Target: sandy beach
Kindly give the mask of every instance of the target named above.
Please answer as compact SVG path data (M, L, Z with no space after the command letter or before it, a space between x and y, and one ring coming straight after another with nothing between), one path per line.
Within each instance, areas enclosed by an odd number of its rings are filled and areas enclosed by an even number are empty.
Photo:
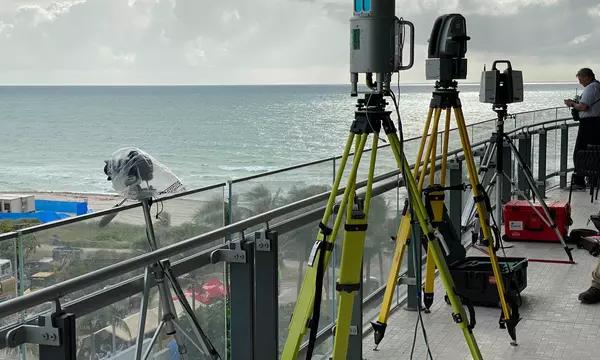
M95 194L64 192L29 192L20 191L16 192L0 192L0 194L31 195L35 196L35 199L40 200L52 200L67 201L88 202L88 209L95 212L112 207L121 201L121 198L116 194Z
M95 212L113 207L122 201L122 197L116 194L103 194L83 193L61 192L0 192L0 194L29 195L33 195L38 200L50 200L69 201L88 202L88 211ZM197 195L187 196L188 197L179 198L157 203L153 205L151 210L153 215L158 211L166 212L170 215L171 225L179 225L186 222L190 222L207 201L206 196ZM113 221L123 222L131 224L144 224L143 214L141 209L132 209L130 210L121 212ZM132 201L128 201L124 204L130 204Z

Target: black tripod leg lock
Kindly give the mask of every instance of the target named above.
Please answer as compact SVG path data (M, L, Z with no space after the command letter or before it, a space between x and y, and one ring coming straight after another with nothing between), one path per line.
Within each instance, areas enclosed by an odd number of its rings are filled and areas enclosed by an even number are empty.
M346 284L336 283L336 291L340 292L344 292L351 293L360 290L361 285L360 283L350 284Z
M476 325L476 321L475 310L473 305L469 298L467 298L458 294L456 294L461 300L463 306L466 307L469 315L468 323L467 327L471 330L473 330L474 329ZM460 313L452 313L453 320L457 323L462 323L463 319Z
M323 234L323 235L327 236L331 235L331 234L333 230L329 227L321 222L320 222L318 226L321 231Z
M368 224L345 224L345 227L344 227L346 231L355 232L366 231L368 227Z

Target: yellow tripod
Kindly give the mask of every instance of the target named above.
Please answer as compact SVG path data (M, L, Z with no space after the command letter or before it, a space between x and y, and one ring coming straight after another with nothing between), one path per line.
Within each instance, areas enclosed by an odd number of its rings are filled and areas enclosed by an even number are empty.
M361 285L361 269L375 166L377 155L377 148L381 127L385 132L398 167L402 171L409 194L412 211L428 244L429 253L433 262L438 269L452 309L452 317L462 331L473 359L483 359L473 334L471 325L461 301L454 291L454 284L444 258L437 234L430 223L429 216L418 190L418 186L403 153L401 144L390 116L390 111L385 111L386 101L380 93L365 95L365 99L358 99L358 109L348 137L327 205L319 226L319 231L308 261L308 265L291 320L287 337L281 359L286 360L295 360L305 333L310 329L307 351L307 359L311 358L315 342L320 313L322 282L340 226L345 217L344 231L339 276L336 286L338 301L333 351L333 360L342 360L346 359L354 298ZM365 145L370 134L373 134L371 153L364 200L358 199L355 194L357 173ZM355 151L345 190L332 229L327 226L332 215L340 183L353 145ZM400 227L398 231L398 238L402 237L404 229Z
M515 300L507 296L497 256L495 252L493 231L489 223L491 208L488 197L479 181L466 126L455 81L443 85L438 82L434 90L417 155L413 176L418 179L418 191L424 194L432 225L437 228L445 221L444 195L446 190L455 190L463 187L462 185L446 187L447 157L451 114L453 110L459 132L467 166L468 174L484 240L488 245L491 263L502 309L500 321L500 327L506 327L512 340L511 344L516 345L516 326L519 320L518 307ZM406 213L401 220L400 230L396 239L396 245L378 320L372 323L376 346L380 343L384 336L390 311L392 300L403 258L410 236L411 224L410 214ZM425 282L423 293L424 304L427 311L433 302L433 296L435 272L435 265L432 252L428 251L427 256ZM446 111L442 143L441 169L438 183L436 183L436 155L438 131L442 110ZM426 176L430 187L423 189Z

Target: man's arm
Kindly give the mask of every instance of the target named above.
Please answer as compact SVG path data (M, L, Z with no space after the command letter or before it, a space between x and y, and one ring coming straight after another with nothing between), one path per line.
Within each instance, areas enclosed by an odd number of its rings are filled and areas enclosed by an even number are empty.
M589 105L585 103L579 102L579 103L573 100L569 99L565 99L564 102L566 106L571 107L579 111L586 111L589 109Z
M591 108L590 107L588 104L581 102L577 103L573 102L573 108L579 111L587 111Z
M597 84L591 84L589 91L584 91L580 100L578 103L573 102L572 107L579 111L587 111L590 109L590 105L600 98L600 86Z

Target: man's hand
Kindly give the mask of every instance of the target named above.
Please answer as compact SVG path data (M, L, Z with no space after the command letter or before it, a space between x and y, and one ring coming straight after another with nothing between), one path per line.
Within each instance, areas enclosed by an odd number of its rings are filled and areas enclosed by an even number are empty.
M565 105L569 107L573 107L578 103L573 100L569 99L565 99L564 102Z

